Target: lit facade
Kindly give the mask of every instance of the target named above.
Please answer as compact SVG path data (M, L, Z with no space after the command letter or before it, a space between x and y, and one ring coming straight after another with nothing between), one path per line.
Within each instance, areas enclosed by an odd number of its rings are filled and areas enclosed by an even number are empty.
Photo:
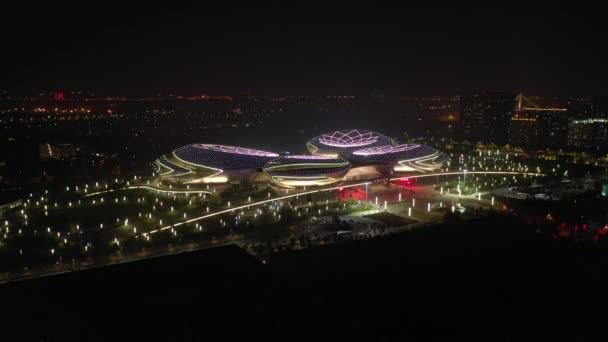
M568 132L568 145L572 147L592 149L604 149L608 148L608 119L604 118L586 118L588 119L570 120Z
M515 97L513 93L509 92L478 92L480 93L466 94L461 96L460 103L461 117L465 138L470 141L478 142L503 144L507 142L507 135L509 124L515 108Z
M307 144L308 151L315 155L319 155L333 157L343 156L351 152L364 148L388 145L394 145L396 141L381 134L371 131L355 129L349 130L340 130L326 133L318 136L310 140Z
M509 129L509 144L517 146L546 147L560 148L566 146L568 121L568 113L566 109L558 108L523 108L515 113L511 119Z
M511 119L509 127L509 145L523 147L532 146L536 146L539 144L540 126L540 121L538 116L532 114L528 115L521 113L516 113Z
M48 143L43 144L39 145L39 155L42 160L48 160L52 159L57 160L63 160L72 158L76 156L80 153L80 149L76 146L69 144L58 144L52 145Z
M269 174L273 183L281 186L291 188L309 186L320 186L335 183L342 180L351 168L351 164L346 160L339 158L310 155L289 155L274 159L264 166L263 172Z
M388 165L393 166L391 171L400 172L416 172L435 171L441 168L447 160L447 155L429 146L416 144L403 144L401 145L389 145L360 149L351 153L350 158L352 161L356 161L361 164Z
M246 180L253 182L263 182L286 188L327 185L346 180L372 179L391 175L397 172L421 172L439 170L447 160L447 155L429 146L417 144L397 144L394 140L376 132L354 129L325 133L306 143L311 155L280 155L276 153L240 147L206 144L192 144L175 149L172 153L161 156L153 164L156 174L162 179L173 183L188 184L234 183Z
M280 156L275 153L253 149L230 146L206 144L192 144L175 149L171 154L162 156L154 162L155 169L161 177L187 184L206 183L226 183L232 181L239 181L253 177L267 162Z

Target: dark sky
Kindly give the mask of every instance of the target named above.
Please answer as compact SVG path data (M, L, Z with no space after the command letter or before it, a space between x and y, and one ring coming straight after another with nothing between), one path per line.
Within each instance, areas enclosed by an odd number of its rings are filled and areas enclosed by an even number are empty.
M0 16L2 38L0 87L11 90L32 91L54 89L83 89L109 94L153 94L161 90L187 94L215 94L249 92L259 94L363 94L375 90L404 94L452 94L475 89L518 90L544 95L585 94L606 94L607 65L606 22L602 8L578 2L567 7L556 2L535 5L502 1L503 6L456 3L450 6L411 4L405 1L379 5L374 1L355 1L339 3L281 2L261 4L257 1L237 2L203 2L188 4L166 1L160 5L152 1L131 5L108 2L81 1L70 4L48 0L43 5L31 3L4 7Z

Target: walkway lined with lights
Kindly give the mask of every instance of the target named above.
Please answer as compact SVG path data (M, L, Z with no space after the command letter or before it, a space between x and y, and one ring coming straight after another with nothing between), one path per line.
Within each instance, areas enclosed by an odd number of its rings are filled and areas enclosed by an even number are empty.
M185 224L196 222L207 218L216 216L242 209L267 203L277 201L309 194L318 193L326 191L331 191L339 189L361 186L373 183L371 182L364 182L354 184L346 185L324 189L320 189L289 195L274 198L231 208L209 214L204 215L180 222L162 227L139 235L145 237L150 234L181 226ZM428 174L407 176L394 178L391 178L390 181L409 179L432 177L446 175L482 174L511 175L538 176L544 175L540 173L514 172L515 171L463 171L461 172L451 172Z
M82 197L88 197L118 191L138 189L145 189L155 191L159 193L187 193L185 194L194 193L198 194L200 193L209 194L213 194L211 192L202 190L166 190L153 187L151 186L144 185L140 186L131 186L123 188L118 189L114 189L97 192L88 194Z
M544 176L544 174L540 173L517 172L513 171L460 171L458 172L450 172L431 174L418 175L408 176L399 177L390 179L391 181L396 180L419 178L446 175L450 175L473 174L494 174L511 175L515 175Z

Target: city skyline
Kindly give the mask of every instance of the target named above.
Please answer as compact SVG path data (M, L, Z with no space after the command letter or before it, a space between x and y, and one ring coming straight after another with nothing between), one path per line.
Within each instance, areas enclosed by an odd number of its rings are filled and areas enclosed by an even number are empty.
M326 336L375 340L408 340L484 336L486 340L519 340L520 335L580 339L605 335L605 317L597 309L608 305L603 292L608 262L608 108L606 27L603 9L583 3L468 3L308 2L66 2L6 3L0 15L3 48L0 56L0 300L5 314L0 324L5 340L179 341L256 339L322 339Z

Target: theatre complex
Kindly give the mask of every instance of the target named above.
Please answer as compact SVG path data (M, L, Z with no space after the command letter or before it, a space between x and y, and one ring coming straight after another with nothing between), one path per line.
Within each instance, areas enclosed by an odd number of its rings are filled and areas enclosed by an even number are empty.
M178 184L209 184L238 183L244 181L259 183L267 183L273 186L289 189L327 185L344 181L372 179L410 173L420 173L439 170L448 160L447 155L429 146L417 144L400 144L394 140L377 132L356 129L334 131L319 135L305 144L310 154L301 155L281 154L249 148L209 144L192 144L178 148L154 161L155 174L165 181Z

